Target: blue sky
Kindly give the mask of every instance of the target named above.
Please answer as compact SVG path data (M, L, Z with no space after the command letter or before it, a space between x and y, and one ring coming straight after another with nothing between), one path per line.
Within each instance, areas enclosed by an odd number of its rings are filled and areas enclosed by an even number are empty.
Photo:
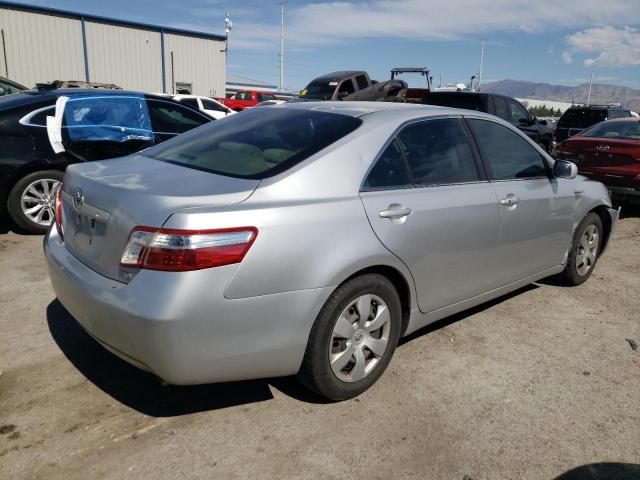
M330 2L291 0L286 2L285 87L299 89L315 76L339 69L364 69L377 79L386 79L392 66L426 66L431 69L436 86L442 74L443 83L465 81L478 72L482 38L486 40L484 80L516 79L567 85L586 83L593 67L595 82L622 85L640 89L640 0L413 0L382 0ZM223 34L225 12L230 12L233 23L229 47L228 72L278 85L278 68L280 8L277 1L239 0L182 0L178 2L161 2L149 0L33 0L22 3L37 4L105 16ZM417 77L409 83L420 84Z

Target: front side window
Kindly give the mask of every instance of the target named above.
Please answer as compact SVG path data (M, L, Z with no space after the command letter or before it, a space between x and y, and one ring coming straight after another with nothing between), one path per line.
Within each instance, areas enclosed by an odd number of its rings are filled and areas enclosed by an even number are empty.
M365 75L358 75L356 78L357 86L358 84L358 89L361 90L366 88L370 85L369 84Z
M407 161L414 184L424 186L472 182L481 180L466 135L460 119L436 119L409 125L399 133L398 139Z
M496 180L506 180L531 178L547 176L547 170L546 165L540 153L527 141L518 134L505 126L489 121L470 118L469 122L473 129L480 152L485 162L492 172L492 178Z
M162 133L177 134L183 133L209 122L210 119L199 113L190 109L174 103L157 100L148 100L147 102L154 132Z
M513 123L518 123L522 120L529 121L529 116L525 108L520 104L510 100L509 105L511 114L511 118Z
M205 171L234 177L260 179L272 176L288 169L306 159L352 132L363 123L360 119L345 115L307 110L258 108L244 111L238 114L227 117L224 122L215 122L208 126L182 135L145 151L143 155L159 160Z
M369 173L364 184L365 189L386 189L399 188L411 186L411 182L402 151L397 139L394 139L378 158L374 166Z
M275 96L271 94L267 93L258 93L257 96L258 101L263 102L261 101L271 100L275 100Z
M339 95L347 95L351 94L355 92L355 89L353 83L351 79L348 79L343 81L340 85L338 92Z

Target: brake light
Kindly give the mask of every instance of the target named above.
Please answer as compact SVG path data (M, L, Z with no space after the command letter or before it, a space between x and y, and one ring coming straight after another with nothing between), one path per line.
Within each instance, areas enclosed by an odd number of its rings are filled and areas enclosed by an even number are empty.
M186 271L210 268L237 263L241 262L255 240L258 232L255 227L245 227L209 230L193 230L159 229L141 226L133 229L130 234L128 242L121 258L121 266L153 270L174 271Z
M62 195L62 184L59 184L56 194L55 201L55 210L54 214L55 218L55 223L58 234L63 239L63 228L62 224L63 220Z

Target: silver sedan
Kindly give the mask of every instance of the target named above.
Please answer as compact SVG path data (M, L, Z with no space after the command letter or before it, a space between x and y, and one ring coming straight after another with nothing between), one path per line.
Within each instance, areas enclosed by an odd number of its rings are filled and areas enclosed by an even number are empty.
M568 285L581 285L592 273L618 218L604 186L578 175L574 163L553 160L519 131L495 117L476 112L390 103L325 102L284 104L265 109L253 109L197 129L141 153L123 158L69 166L56 202L56 221L44 241L52 284L61 303L93 337L113 353L173 384L194 384L297 374L306 385L333 401L354 397L373 385L389 364L399 338L435 321L552 275Z

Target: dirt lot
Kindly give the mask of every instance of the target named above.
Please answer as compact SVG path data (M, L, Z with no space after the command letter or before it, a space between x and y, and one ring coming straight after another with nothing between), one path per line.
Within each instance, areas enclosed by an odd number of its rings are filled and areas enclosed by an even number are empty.
M111 356L86 335L54 299L43 260L40 237L20 235L0 229L0 479L123 479L363 478L506 479L640 478L640 348L634 351L626 338L640 342L640 216L636 211L620 222L610 247L587 284L571 289L544 284L533 285L485 306L436 324L404 341L379 384L359 399L337 404L324 404L290 378L185 388L163 387L155 379Z

